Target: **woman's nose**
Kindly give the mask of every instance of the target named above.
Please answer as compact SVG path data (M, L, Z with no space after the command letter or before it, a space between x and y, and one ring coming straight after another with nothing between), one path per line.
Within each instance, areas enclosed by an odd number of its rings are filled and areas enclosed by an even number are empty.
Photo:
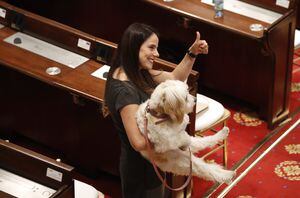
M159 57L159 54L157 48L154 52L154 56Z

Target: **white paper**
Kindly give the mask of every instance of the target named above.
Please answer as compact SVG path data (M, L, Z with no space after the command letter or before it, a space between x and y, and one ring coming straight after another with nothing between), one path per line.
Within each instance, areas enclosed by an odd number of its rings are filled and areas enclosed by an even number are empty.
M74 180L74 197L77 198L104 198L104 194L99 191L92 186L83 182L76 180Z
M286 8L289 8L289 2L290 4L289 0L276 0L276 5L279 6Z
M2 8L0 8L0 17L5 18L6 16L6 10Z
M29 51L31 52L47 58L72 68L75 68L82 64L88 60L89 59L85 57L64 49L51 44L23 33L19 32L16 33L4 39L4 41L13 45ZM14 41L15 38L20 38L22 42L19 44L15 44Z
M108 73L110 69L110 66L106 65L103 65L102 67L92 73L91 75L95 77L100 78L104 80L106 80L106 78L102 75L107 74L108 74Z
M271 11L260 7L256 6L243 2L236 0L224 0L224 9L241 15L268 23L272 24L274 22L282 16L282 14ZM212 0L201 0L201 2L211 5L215 5L212 2L214 1Z
M294 48L296 48L300 47L300 30L295 30L295 35L294 44Z
M48 187L35 182L27 179L18 175L12 173L0 168L0 191L2 191L15 197L24 198L47 198L49 197L57 191Z
M91 46L91 42L87 41L83 39L80 39L79 37L78 41L77 46L81 48L85 49L89 51Z

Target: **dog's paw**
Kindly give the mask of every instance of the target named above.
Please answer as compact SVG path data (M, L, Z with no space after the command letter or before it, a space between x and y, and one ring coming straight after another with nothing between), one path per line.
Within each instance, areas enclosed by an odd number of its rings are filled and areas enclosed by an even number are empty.
M235 177L236 173L235 171L228 170L224 170L224 169L220 172L219 173L216 178L215 178L217 182L222 183L230 184L231 183L233 178Z
M229 128L227 127L223 127L223 129L222 129L216 134L218 138L218 141L221 141L227 138L229 134Z

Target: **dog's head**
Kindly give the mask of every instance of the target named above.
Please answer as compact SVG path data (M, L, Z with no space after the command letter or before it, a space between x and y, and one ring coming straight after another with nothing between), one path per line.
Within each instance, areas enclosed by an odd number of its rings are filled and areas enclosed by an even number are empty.
M151 96L149 103L149 108L160 114L167 114L173 121L181 123L183 121L184 115L189 113L193 111L193 108L195 104L195 97L189 94L188 88L187 84L181 81L177 80L167 80L157 86Z

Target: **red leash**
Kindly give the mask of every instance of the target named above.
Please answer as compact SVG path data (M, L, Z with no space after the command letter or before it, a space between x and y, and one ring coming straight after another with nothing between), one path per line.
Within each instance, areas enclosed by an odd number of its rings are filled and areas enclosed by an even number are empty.
M192 162L191 158L192 156L191 151L189 146L188 150L189 148L190 164L190 171L189 175L187 179L183 185L177 188L172 188L172 187L168 185L167 181L163 178L158 169L156 164L155 164L152 150L148 137L148 128L147 130L148 125L148 121L146 115L149 110L149 106L147 105L145 112L144 119L144 123L145 131L144 135L146 140L148 153L149 153L149 157L155 171L159 179L160 179L164 186L171 190L175 191L179 191L185 189L183 188L187 187L191 180L192 176ZM156 122L156 124L159 123L161 122Z

